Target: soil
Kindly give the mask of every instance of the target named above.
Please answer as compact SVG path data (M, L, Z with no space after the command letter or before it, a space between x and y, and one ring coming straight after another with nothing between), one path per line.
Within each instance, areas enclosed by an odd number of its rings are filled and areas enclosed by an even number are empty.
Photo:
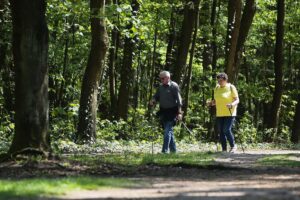
M82 175L99 176L99 177L108 176L127 178L131 180L136 180L145 183L131 188L93 190L68 192L65 196L61 197L45 198L41 197L40 199L125 199L165 200L170 199L190 200L195 199L220 200L236 200L240 199L247 200L300 200L300 167L261 166L255 161L268 155L281 154L292 154L294 160L300 161L300 151L282 151L270 150L268 151L256 151L238 152L234 154L219 154L216 160L216 164L205 167L198 167L185 165L161 166L149 165L130 170L120 166L114 166L106 164L100 165L96 169L73 162L71 166L67 167L61 165L62 161L45 161L41 163L30 162L20 165L15 162L8 162L0 164L0 178L16 178L16 179L40 176L51 177L58 177Z

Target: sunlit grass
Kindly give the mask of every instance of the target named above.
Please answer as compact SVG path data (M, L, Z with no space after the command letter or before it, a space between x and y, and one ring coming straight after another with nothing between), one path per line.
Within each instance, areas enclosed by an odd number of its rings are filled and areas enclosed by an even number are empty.
M27 198L31 198L43 196L56 196L66 194L67 192L79 190L93 190L105 188L111 188L115 187L119 188L124 187L131 187L135 186L140 183L128 179L116 178L102 178L80 177L70 177L68 178L57 178L53 179L43 178L25 179L21 180L9 180L11 179L4 180L0 180L0 199L5 199L14 198L18 197L20 199Z
M291 167L300 167L300 155L298 154L288 154L284 155L275 155L267 156L258 160L258 163L263 165L270 166L279 166L286 167L284 166Z
M208 165L213 163L214 155L213 153L206 152L200 153L191 152L187 153L165 154L142 154L144 153L139 154L135 153L121 154L113 154L97 156L92 157L84 155L85 156L74 156L69 159L75 160L88 165L94 165L99 162L113 164L113 165L132 166L140 166L149 164L160 165L171 165L182 164L198 166L203 166Z

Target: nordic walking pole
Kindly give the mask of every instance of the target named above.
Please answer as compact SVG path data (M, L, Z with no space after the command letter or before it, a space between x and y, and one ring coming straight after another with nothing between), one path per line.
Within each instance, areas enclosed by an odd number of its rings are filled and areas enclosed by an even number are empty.
M241 145L243 153L245 153L244 149L243 144L240 138L239 138ZM228 108L230 113L231 117L234 117L232 115L231 108ZM237 136L236 138L238 138Z
M152 131L151 140L151 153L153 157L154 151L154 126L153 128L154 124L154 121L153 116L154 118L153 112L154 110L152 105L150 112L152 113L150 114L151 120L150 118L151 122L151 124L152 128L151 126Z

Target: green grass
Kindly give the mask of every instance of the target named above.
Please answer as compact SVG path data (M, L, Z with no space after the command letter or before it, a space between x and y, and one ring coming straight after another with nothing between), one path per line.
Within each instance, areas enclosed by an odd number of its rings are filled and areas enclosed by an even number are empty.
M160 166L181 164L197 166L204 166L212 164L214 158L214 154L209 152L199 153L191 152L189 153L165 154L139 154L135 153L127 154L113 154L97 156L92 157L84 155L85 156L73 156L68 159L78 161L84 164L91 166L96 165L100 162L103 163L107 163L115 165L130 166L140 166L149 164L160 165Z
M267 166L274 166L291 167L300 167L300 155L298 154L287 154L285 155L275 155L267 156L258 160L258 163Z
M94 190L103 188L124 187L132 187L138 185L136 181L120 178L102 178L80 177L71 177L67 178L57 178L53 179L43 178L25 179L21 180L12 180L8 179L4 180L0 180L0 199L4 199L17 198L21 199L26 198L34 198L42 196L56 196L65 194L68 192L78 190Z

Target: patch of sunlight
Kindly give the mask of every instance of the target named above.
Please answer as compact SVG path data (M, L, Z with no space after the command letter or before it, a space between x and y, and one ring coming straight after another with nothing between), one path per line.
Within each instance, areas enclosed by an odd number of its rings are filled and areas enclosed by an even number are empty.
M111 188L118 187L116 188L127 187L132 187L138 185L136 181L120 178L102 178L80 177L71 177L67 178L38 178L17 180L11 179L0 179L0 197L4 199L14 198L18 198L22 199L22 197L26 198L30 197L30 198L43 196L62 195L69 191L80 190L92 190L106 188Z
M298 154L284 154L286 155L280 154L282 155L273 155L267 156L258 160L258 163L263 165L270 166L279 166L296 167L300 167L300 155Z

